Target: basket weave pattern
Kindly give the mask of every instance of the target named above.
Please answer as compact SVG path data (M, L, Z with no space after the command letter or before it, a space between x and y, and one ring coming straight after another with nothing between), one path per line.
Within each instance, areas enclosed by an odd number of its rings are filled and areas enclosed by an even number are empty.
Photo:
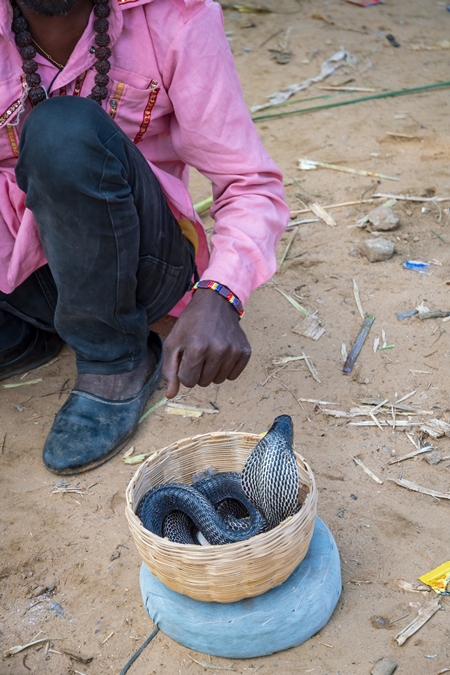
M242 472L246 459L260 439L259 435L234 432L216 432L183 439L160 450L141 465L130 482L126 492L126 516L134 541L143 560L151 572L170 589L201 601L231 602L260 595L286 580L306 555L314 528L317 509L317 492L313 474L305 460L296 452L300 481L300 494L303 505L299 512L268 532L262 533L242 542L217 546L181 545L155 535L143 527L135 512L142 497L152 488L163 483L176 482L192 484L192 476L210 466L214 467L217 473L228 471Z

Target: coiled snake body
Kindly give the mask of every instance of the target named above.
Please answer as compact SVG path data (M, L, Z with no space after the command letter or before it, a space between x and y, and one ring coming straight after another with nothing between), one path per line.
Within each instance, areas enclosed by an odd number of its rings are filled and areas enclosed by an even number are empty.
M198 544L195 532L201 532L208 542L213 545L239 542L276 526L300 508L298 467L293 450L293 429L290 415L281 415L275 419L269 431L258 443L246 461L242 475L230 472L217 474L201 480L192 486L176 483L163 484L154 488L145 495L139 504L136 512L145 528L158 535L180 543Z

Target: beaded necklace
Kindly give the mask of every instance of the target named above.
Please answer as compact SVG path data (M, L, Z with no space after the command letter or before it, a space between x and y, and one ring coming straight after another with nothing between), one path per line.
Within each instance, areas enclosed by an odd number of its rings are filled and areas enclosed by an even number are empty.
M23 60L22 69L24 73L28 90L28 95L32 104L36 105L47 98L47 94L41 83L41 78L38 72L38 65L34 59L36 55L35 42L29 31L28 23L15 1L11 0L13 11L12 29L15 34L15 41ZM96 32L95 41L95 50L96 62L94 66L97 72L95 76L95 84L88 98L100 103L108 96L107 86L109 82L108 73L110 69L109 59L111 55L110 45L110 37L108 33L110 8L107 0L94 0L94 13L96 17L94 28ZM57 67L61 66L60 71L64 67L50 59Z

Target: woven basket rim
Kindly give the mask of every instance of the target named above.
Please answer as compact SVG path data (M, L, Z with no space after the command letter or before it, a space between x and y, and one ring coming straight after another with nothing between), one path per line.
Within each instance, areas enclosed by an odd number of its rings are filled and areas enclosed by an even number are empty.
M208 432L203 434L199 434L181 439L161 448L143 461L130 480L126 490L126 515L147 539L153 540L160 545L164 541L164 546L175 551L179 551L181 545L183 551L190 551L199 553L205 549L195 544L180 544L161 537L147 530L142 524L135 511L137 504L133 505L132 492L137 481L146 468L155 463L161 454L165 454L173 447L178 448L182 445L187 445L198 440L209 438L222 437L244 438L258 441L262 438L263 434L240 432ZM287 529L292 520L298 518L303 510L314 498L316 491L316 484L314 475L308 463L302 455L294 449L294 453L298 462L300 458L311 481L307 495L300 510L295 514L285 519L270 531ZM232 547L241 548L244 541L225 544L208 546L208 550L232 550ZM268 533L262 532L250 538L254 541Z
M231 602L258 595L283 582L306 555L314 528L318 497L314 475L307 461L298 451L294 451L299 470L299 485L302 504L300 510L272 529L239 542L221 545L199 546L195 544L180 544L158 536L145 529L135 511L140 500L148 490L164 482L191 482L192 476L207 465L200 462L211 462L219 472L230 470L242 471L246 458L263 435L252 433L219 431L186 437L157 450L138 467L127 486L125 513L134 542L140 556L152 573L171 589L202 601Z

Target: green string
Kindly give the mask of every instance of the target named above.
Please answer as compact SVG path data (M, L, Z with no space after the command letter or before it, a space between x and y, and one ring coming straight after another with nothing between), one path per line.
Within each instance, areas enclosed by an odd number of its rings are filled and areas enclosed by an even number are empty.
M322 110L362 102L379 99L416 93L433 89L448 87L450 86L450 80L442 83L437 83L413 88L394 91L390 91L365 97L355 98L350 100L342 101L306 108L278 113L269 114L252 117L253 121L257 121L261 120L287 116L288 115L304 113Z

